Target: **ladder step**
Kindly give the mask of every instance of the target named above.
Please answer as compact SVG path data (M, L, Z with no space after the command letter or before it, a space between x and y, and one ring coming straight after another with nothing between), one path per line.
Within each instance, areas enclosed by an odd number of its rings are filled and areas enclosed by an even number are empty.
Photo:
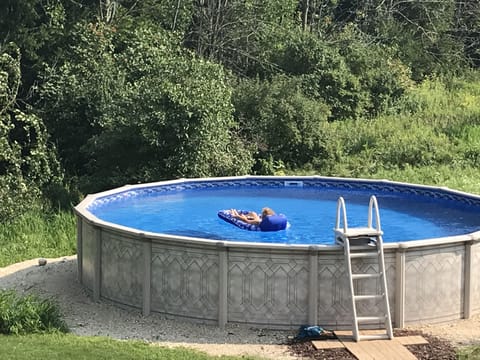
M370 252L366 252L350 253L350 257L353 258L357 258L374 257L378 257L378 253L377 251L374 251Z
M352 274L352 278L353 280L364 279L369 279L378 278L382 276L382 273L376 273L372 274L368 273L360 273L356 274Z
M358 295L354 296L354 299L357 300L375 300L382 299L384 295L383 294L379 295L378 294L374 295Z
M377 250L377 248L375 244L374 246L368 245L350 245L350 251L366 251L373 252L373 250ZM374 252L377 253L377 251Z
M387 316L365 316L361 317L357 317L357 323L361 323L378 322L384 322L386 317Z
M359 340L359 341L364 340L379 340L390 339L390 336L386 333L384 334L378 334L360 335L358 336Z

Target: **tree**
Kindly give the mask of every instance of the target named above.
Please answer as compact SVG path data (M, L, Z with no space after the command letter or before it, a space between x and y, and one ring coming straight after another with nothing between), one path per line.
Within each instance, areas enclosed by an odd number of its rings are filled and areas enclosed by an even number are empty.
M480 66L480 3L473 1L457 1L455 21L453 32L456 39L459 39L464 46L465 54L470 63L478 69Z
M394 0L390 1L374 0L360 1L340 0L334 11L334 22L337 29L354 24L360 30L369 36L371 41L397 49L399 59L411 68L413 76L416 80L422 80L426 75L457 70L465 65L463 42L454 33L458 16L457 8L461 2L456 0L435 1L423 0Z
M162 27L163 29L175 32L183 36L191 25L193 13L195 9L195 0L125 0L121 2L122 9L120 16L127 15L138 20L148 21Z
M16 102L21 77L20 72L20 50L13 44L9 44L3 48L0 48L0 205L0 223L20 215L32 207L40 197L42 190L47 184L58 181L60 177L59 169L54 150L49 146L47 133L41 118L18 109Z
M63 35L66 15L61 1L23 0L5 0L0 3L0 38L4 39L5 43L14 42L19 48L22 54L20 66L21 65L22 80L20 84L18 96L24 100L31 96L38 79L38 73L42 67L44 62L50 61L59 55L60 48L58 43Z
M265 55L276 44L274 32L282 27L290 28L297 1L292 0L256 1L201 0L194 2L195 6L191 25L186 35L186 45L196 51L200 56L222 64L233 72L242 76L253 76L265 69L270 69L274 64L269 63Z

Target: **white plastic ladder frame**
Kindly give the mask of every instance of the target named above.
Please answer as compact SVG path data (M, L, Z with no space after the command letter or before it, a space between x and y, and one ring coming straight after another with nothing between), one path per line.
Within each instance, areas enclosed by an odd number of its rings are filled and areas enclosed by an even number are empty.
M358 342L361 340L393 338L393 333L389 303L384 258L382 233L377 198L372 194L369 202L368 219L366 228L355 228L349 229L347 219L345 202L343 197L339 197L337 204L337 210L335 232L335 241L344 246L344 252L348 273L354 321L352 331L354 340ZM382 294L368 295L355 295L354 280L354 276L358 279L374 278L379 277L375 274L352 274L352 266L351 262L352 256L350 248L350 237L375 237L376 241L376 250L378 258L379 274L378 274L381 279ZM384 320L386 331L386 335L382 334L378 335L360 335L359 330L359 322L367 322L381 319L378 317L357 317L356 301L370 299L383 298L384 306ZM373 211L375 211L375 228L372 227L373 217ZM367 253L356 253L360 256L369 256ZM343 221L343 228L339 226L342 219Z

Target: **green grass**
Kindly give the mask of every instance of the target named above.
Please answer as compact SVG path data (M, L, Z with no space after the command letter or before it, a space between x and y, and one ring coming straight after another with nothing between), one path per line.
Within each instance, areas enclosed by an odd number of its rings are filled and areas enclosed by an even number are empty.
M203 353L183 348L168 349L163 347L150 345L144 342L138 341L124 341L114 340L103 337L81 337L68 334L46 334L42 335L10 336L0 335L1 359L18 360L44 359L53 360L91 360L89 359L102 360L113 359L118 360L145 359L154 360L158 359L165 360L179 360L240 359L256 359L253 357L217 357L209 356Z
M457 190L476 194L480 194L480 183L478 180L478 169L473 167L457 167L443 165L439 166L428 166L416 168L414 167L407 167L401 170L397 169L391 170L381 170L372 175L365 174L365 176L381 179L386 179L405 182L436 186L444 186L453 190Z
M461 349L457 352L458 360L479 360L480 358L480 346L469 346Z
M62 212L55 214L46 214L32 210L32 211L14 220L7 223L0 224L0 267L29 259L40 257L57 257L75 254L76 250L76 224L75 216L69 212Z
M480 183L478 180L478 169L473 167L460 167L444 165L434 165L430 166L416 167L407 166L402 169L395 168L393 169L378 169L374 172L362 171L357 171L354 176L350 171L345 169L334 172L324 173L320 174L317 172L309 170L292 172L285 172L289 175L318 175L329 176L352 177L371 179L381 179L418 184L442 187L447 187L451 189L476 194L480 194Z

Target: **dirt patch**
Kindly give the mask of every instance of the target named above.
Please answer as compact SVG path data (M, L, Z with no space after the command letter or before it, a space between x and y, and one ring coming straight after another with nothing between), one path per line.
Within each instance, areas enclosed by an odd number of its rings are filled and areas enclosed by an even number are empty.
M429 342L428 344L414 345L407 345L406 348L419 360L457 360L455 348L451 342L447 340L438 338L421 332L412 330L396 329L394 332L394 336L398 337L403 336L410 336L419 335ZM289 345L292 353L296 356L305 359L340 360L356 360L356 357L351 354L346 348L338 348L317 350L310 341L299 342L293 341Z

